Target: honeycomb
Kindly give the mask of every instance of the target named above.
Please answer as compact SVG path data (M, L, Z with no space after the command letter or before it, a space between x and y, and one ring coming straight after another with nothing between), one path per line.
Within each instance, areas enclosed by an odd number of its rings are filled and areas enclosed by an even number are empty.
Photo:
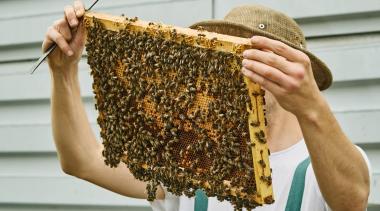
M122 162L127 165L134 177L147 183L148 200L155 200L157 185L163 185L173 194L194 197L196 189L203 189L209 197L217 197L219 201L228 200L238 210L245 208L249 210L261 205L273 203L271 178L265 134L264 92L258 85L251 82L241 74L241 52L249 47L249 40L241 38L207 32L201 29L194 30L141 21L136 18L113 16L97 13L86 13L85 20L87 39L86 47L93 83L96 102L95 107L99 113L97 121L101 129L100 133L104 146L103 155L108 166L115 167Z

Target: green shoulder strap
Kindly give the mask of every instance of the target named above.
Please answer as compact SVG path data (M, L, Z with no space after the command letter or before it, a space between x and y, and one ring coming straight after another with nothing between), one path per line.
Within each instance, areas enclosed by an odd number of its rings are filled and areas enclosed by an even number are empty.
M195 198L194 211L207 211L208 207L208 198L204 191L200 189L197 189L195 193Z
M305 178L307 167L309 166L310 162L310 157L308 157L298 165L295 171L290 190L287 202L285 211L300 211L301 207L304 189L305 183Z

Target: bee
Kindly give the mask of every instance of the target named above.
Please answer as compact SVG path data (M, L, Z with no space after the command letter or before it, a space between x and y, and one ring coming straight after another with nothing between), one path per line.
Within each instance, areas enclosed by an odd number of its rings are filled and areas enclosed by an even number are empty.
M255 132L255 135L257 139L260 143L266 143L265 135L263 131L261 129L259 132Z
M257 127L261 124L257 121L252 121L251 123L250 121L250 126L255 127Z
M201 31L205 31L204 27L200 26L198 26L197 25L196 30Z
M264 168L266 167L266 165L264 161L265 160L260 159L262 160L259 160L259 164Z
M129 21L134 22L138 21L138 17L134 17L134 18L129 19Z

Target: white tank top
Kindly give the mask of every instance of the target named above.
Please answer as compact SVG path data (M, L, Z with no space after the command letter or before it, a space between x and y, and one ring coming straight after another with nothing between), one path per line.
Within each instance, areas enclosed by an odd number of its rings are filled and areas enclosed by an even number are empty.
M308 157L309 155L304 141L302 140L292 146L282 151L271 153L269 158L272 171L272 179L275 203L269 205L265 205L261 207L257 207L254 211L274 211L285 210L290 188L295 170L298 164ZM306 173L304 193L301 207L301 211L326 211L330 210L322 195L318 186L312 166L310 164ZM183 195L179 197L168 192L163 188L165 192L165 200L156 200L150 203L153 211L194 211L194 198L189 198ZM233 206L227 201L220 202L214 197L210 197L208 201L208 211L234 211ZM358 147L359 150L363 156L370 170L369 161L363 150Z

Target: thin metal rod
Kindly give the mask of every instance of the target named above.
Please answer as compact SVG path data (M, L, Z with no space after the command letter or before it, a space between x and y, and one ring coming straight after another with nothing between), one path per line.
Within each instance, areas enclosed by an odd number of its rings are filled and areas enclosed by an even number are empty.
M56 42L55 44L54 42L47 50L37 61L32 67L31 69L31 73L29 74L33 74L35 71L40 65L50 54L57 46ZM95 0L91 6L85 11L87 11L91 10L99 0Z

